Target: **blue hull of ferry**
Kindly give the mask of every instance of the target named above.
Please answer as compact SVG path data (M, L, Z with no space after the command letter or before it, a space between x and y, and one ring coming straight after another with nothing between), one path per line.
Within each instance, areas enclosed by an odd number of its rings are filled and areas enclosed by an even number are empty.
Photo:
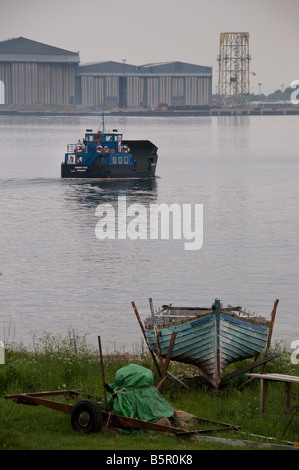
M156 164L150 164L149 169L141 170L137 170L131 165L115 165L85 164L61 164L61 177L69 179L136 179L151 178L155 177Z

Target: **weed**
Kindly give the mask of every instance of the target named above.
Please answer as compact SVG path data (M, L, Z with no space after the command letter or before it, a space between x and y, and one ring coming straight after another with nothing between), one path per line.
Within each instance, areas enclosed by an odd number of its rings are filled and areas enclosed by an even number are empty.
M32 348L14 345L5 350L5 364L0 366L0 412L1 416L0 429L0 449L137 449L165 449L169 450L174 449L223 448L220 444L202 443L186 440L179 440L168 435L153 433L148 435L138 434L124 436L114 431L105 432L87 436L72 430L69 416L43 407L19 406L9 400L4 400L4 395L10 394L50 390L81 389L86 393L97 398L103 397L99 352L88 343L86 336L80 337L75 331L69 331L66 337L45 333L40 337L34 335ZM188 383L189 389L184 388L171 378L167 378L163 391L164 398L177 410L182 410L201 418L229 423L240 426L243 433L241 437L235 433L224 431L216 435L241 439L260 440L260 436L269 436L280 439L291 417L284 412L284 385L277 383L269 385L267 414L263 419L259 416L259 381L253 380L248 383L246 375L238 377L219 390L212 390L199 376L199 371L194 367L177 363L170 363L170 372ZM123 352L106 353L103 358L106 384L113 381L117 370L130 362L152 369L156 385L159 381L150 355L143 350L130 354ZM298 375L298 365L291 364L289 352L280 347L278 358L268 363L266 372L273 372ZM284 435L284 439L293 442L297 440L297 423L295 418ZM294 396L298 397L298 386L293 386ZM241 364L234 364L230 368L239 368Z

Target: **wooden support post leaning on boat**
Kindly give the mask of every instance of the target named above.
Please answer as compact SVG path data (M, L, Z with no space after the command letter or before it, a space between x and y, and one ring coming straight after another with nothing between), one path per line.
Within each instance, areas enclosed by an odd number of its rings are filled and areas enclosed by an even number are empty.
M279 301L279 299L276 299L274 303L274 304L270 319L271 319L270 327L267 345L265 355L268 356L269 351L271 344L272 335L274 326L275 319L277 308ZM262 373L265 373L267 365L267 363L265 363L262 370Z
M171 340L170 341L168 350L167 354L162 371L161 379L157 387L156 387L159 392L162 392L162 388L167 374L169 364L171 357L172 352L176 337L176 332L172 332Z
M134 301L131 302L131 303L137 319L142 332L146 343L148 347L149 351L151 355L155 366L159 375L160 377L161 375L161 371L158 364L154 354L150 347L149 346L145 332L140 316Z
M266 348L265 352L265 356L263 359L257 360L260 355L260 354L256 357L254 362L251 367L246 370L247 373L249 369L251 370L255 368L255 367L259 365L263 365L261 372L261 373L265 373L266 371L267 365L269 361L278 357L279 357L278 353L277 355L269 356L269 351L270 351L272 335L273 331L277 308L280 299L276 299L270 316L270 325L268 339ZM246 385L253 380L254 377L250 377L240 388L244 387Z
M162 372L157 361L154 353L151 349L148 342L145 332L145 330L138 311L134 301L131 302L131 303L137 319L147 345L155 366L160 377L162 377ZM168 375L170 375L170 376L184 387L188 389L191 389L179 379L171 373L166 369ZM162 383L161 379L158 385L159 385L164 382L165 378L164 378ZM162 368L163 369L164 365Z
M276 314L277 308L279 301L279 299L276 299L274 303L273 309L271 315L271 322L268 341L267 348L267 350L269 350L271 343L272 336L274 325Z
M160 344L159 339L159 334L158 332L156 320L154 310L152 298L150 298L149 301L152 318L153 326L153 328L155 335L157 346L158 357L159 359L161 370L163 369L163 360L161 352Z

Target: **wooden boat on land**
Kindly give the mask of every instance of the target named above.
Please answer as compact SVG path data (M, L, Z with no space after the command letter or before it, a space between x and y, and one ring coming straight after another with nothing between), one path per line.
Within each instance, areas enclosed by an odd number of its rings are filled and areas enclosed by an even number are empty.
M245 371L247 371L274 358L267 357L273 329L278 300L274 304L273 310L269 319L247 312L240 307L223 307L217 298L211 308L183 307L175 307L171 305L165 305L155 313L153 308L152 299L150 299L151 315L144 320L144 333L149 349L159 356L165 358L168 351L172 333L176 331L176 338L172 349L171 360L194 365L200 369L202 377L215 387L225 382L226 378L222 378L223 371L229 364L250 358L257 358L265 350L266 358L253 363L254 365Z

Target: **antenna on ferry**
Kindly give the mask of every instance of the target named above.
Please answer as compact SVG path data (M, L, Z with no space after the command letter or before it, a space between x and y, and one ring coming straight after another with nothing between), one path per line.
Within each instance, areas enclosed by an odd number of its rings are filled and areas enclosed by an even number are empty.
M102 126L102 131L105 132L104 116L104 112L102 115L102 122L99 127L98 129L98 133L100 130Z

